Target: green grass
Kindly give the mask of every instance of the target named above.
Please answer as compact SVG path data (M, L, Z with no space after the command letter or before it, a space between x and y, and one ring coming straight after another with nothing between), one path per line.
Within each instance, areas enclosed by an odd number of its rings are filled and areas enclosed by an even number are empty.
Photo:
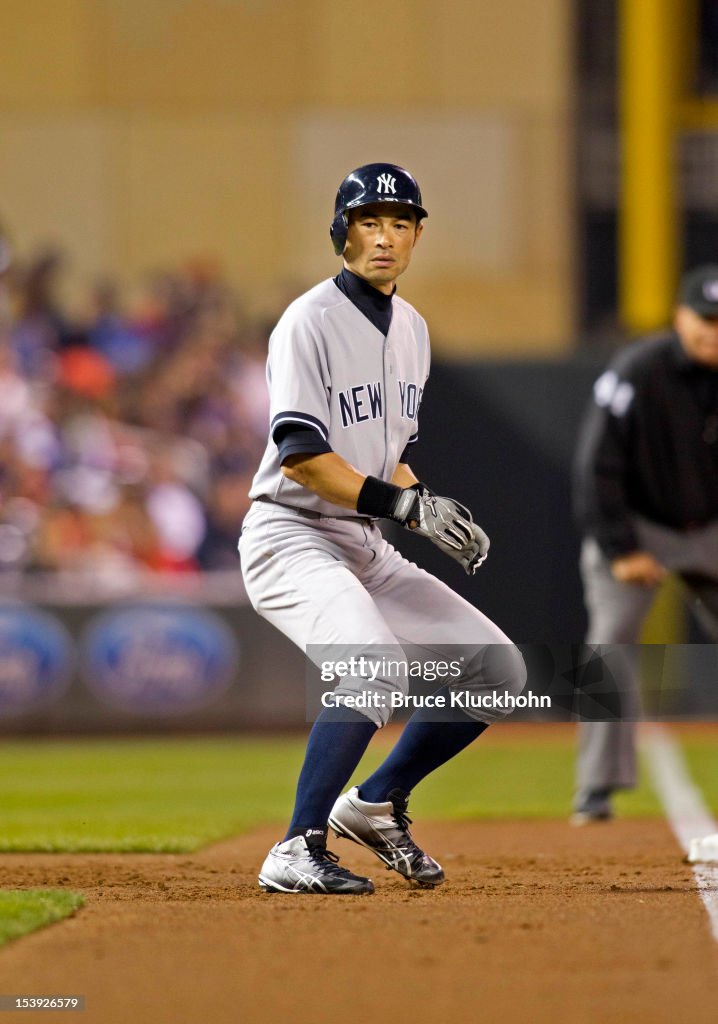
M700 790L705 801L714 816L718 818L718 744L714 738L682 740L681 744L690 773L695 783Z
M9 741L0 748L0 805L2 809L0 851L93 851L186 852L224 837L287 818L304 747L304 738L238 738L40 741ZM564 818L570 810L575 748L570 730L558 735L537 726L515 735L497 728L492 739L474 744L422 784L412 802L412 810L421 816L441 819L496 818ZM690 765L713 807L718 807L718 755L709 740L686 744ZM617 797L618 814L628 816L657 816L662 812L645 781L636 791ZM355 781L367 774L381 759L393 734L372 744Z
M571 801L574 773L574 747L572 741L556 740L532 742L530 738L515 739L510 736L502 745L476 743L424 781L412 801L412 808L424 817L438 819L462 819L515 818L532 819L565 817ZM691 775L713 815L718 816L718 739L685 737L677 736ZM636 818L663 817L662 807L648 780L648 773L644 768L639 774L639 783L634 790L615 794L614 804L617 816Z
M48 889L30 889L28 890L0 890L0 945L44 926L60 920L70 915L83 905L84 901L81 895L73 892Z
M538 724L534 742L530 735L517 738L508 736L507 741L473 745L424 781L412 800L412 810L423 817L437 819L565 819L570 812L575 770L575 749L573 737L543 739ZM629 793L617 794L615 800L617 814L626 817L655 817L661 814L660 806L644 775L637 788Z
M14 740L0 747L0 851L188 852L218 839L287 818L304 749L304 738L238 738L41 741ZM412 800L412 812L421 817L439 819L565 819L570 809L575 751L573 731L545 729L539 725L515 732L498 727L482 742L475 743L423 783ZM0 891L0 944L71 914L84 902L79 894L53 890ZM718 812L718 745L709 735L680 739L691 772L713 812ZM661 809L643 774L639 788L615 799L620 817L661 817ZM397 733L376 738L353 781L358 781L381 761Z
M239 738L204 740L85 740L6 743L0 750L0 805L2 812L0 851L94 851L183 852L232 834L245 831L286 813L302 754L302 742Z

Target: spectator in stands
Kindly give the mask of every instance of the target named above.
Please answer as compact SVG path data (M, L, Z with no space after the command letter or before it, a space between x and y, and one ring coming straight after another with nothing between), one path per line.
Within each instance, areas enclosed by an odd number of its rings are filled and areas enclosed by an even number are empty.
M246 470L255 463L266 442L267 398L264 376L267 331L246 321L237 295L210 261L195 261L180 273L163 271L147 276L135 301L127 304L112 280L95 281L78 316L68 316L58 299L58 279L64 264L59 252L49 251L10 274L4 262L5 234L0 235L0 336L0 570L78 570L125 578L131 572L236 568L236 536L246 508Z

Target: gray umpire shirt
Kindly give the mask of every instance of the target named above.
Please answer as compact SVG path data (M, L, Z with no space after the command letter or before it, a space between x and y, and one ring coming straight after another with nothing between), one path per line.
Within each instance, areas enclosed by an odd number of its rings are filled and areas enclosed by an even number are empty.
M370 286L345 270L339 278L326 280L295 300L282 316L270 337L267 374L270 397L270 434L267 447L249 493L253 499L263 498L333 516L351 515L347 509L325 501L281 473L281 461L294 452L335 452L364 474L390 480L400 460L405 460L407 447L418 439L417 417L430 365L429 337L425 321L407 302L395 295L385 299L391 306L387 334L377 324L383 320L365 314L345 291L359 295Z

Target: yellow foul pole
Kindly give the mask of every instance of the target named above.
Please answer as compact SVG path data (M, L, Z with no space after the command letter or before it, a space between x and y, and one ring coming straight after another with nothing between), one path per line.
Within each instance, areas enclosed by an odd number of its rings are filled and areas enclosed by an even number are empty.
M681 11L685 18L686 6L679 0L620 0L619 54L621 159L621 191L619 231L619 301L621 320L630 331L640 333L666 324L670 319L680 258L679 226L675 147L679 77L683 51Z
M678 269L681 263L676 149L681 73L685 72L686 34L695 15L693 0L620 0L619 33L620 128L621 140L621 184L619 234L619 305L621 321L630 332L637 334L655 329L669 323L675 298ZM642 643L676 643L685 641L685 623L676 580L670 577L642 630Z

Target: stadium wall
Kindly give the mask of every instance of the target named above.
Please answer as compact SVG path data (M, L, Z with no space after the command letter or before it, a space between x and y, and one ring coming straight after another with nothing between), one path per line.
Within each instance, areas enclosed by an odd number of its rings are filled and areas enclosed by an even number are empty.
M69 290L102 271L129 282L145 271L200 256L219 260L242 289L251 311L274 313L286 294L335 272L327 233L334 188L350 168L377 158L406 163L419 177L432 216L403 293L427 315L438 347L448 352L556 353L570 346L573 322L572 195L572 11L570 0L521 1L491 8L465 0L439 6L428 0L402 0L377 8L328 0L151 0L6 0L0 7L3 59L0 63L0 214L22 254L52 240L73 254Z

